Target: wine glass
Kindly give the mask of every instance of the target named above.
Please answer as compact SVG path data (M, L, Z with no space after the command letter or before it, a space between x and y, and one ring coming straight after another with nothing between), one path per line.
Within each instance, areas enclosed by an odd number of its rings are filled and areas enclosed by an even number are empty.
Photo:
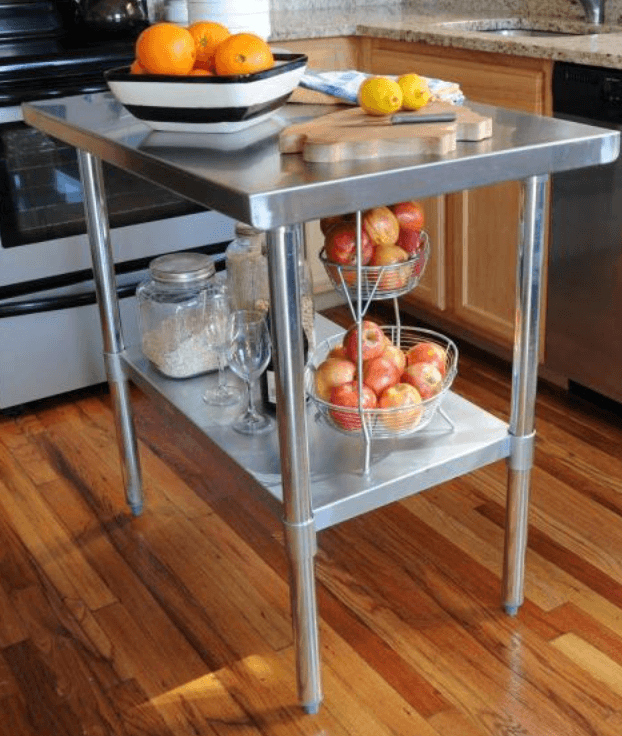
M253 310L238 310L233 312L231 326L231 337L228 355L230 369L247 383L248 397L248 405L243 415L231 425L235 430L244 434L252 434L268 430L273 426L272 418L259 412L254 405L252 387L252 382L257 379L268 366L271 355L271 343L269 330L265 316L265 312Z
M203 395L203 400L210 405L221 406L230 406L239 402L242 397L242 390L237 386L228 385L225 369L230 336L231 316L231 310L229 293L225 284L218 284L207 289L204 295L204 336L208 347L218 354L218 381L216 387L207 389Z

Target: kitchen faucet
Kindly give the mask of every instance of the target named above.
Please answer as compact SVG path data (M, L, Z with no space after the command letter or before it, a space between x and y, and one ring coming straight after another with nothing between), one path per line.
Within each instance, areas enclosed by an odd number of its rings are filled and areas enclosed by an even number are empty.
M605 0L581 0L581 3L585 9L586 19L589 23L600 25L604 22L604 4Z

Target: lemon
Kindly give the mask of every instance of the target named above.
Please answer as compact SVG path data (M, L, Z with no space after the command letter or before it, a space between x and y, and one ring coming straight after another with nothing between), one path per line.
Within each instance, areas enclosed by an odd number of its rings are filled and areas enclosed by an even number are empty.
M371 115L389 115L401 109L403 96L399 85L394 81L385 77L370 77L360 85L358 93L358 102L361 108Z
M403 109L417 110L425 106L430 100L432 96L426 80L414 73L402 75L398 78L397 83L402 92L403 98Z

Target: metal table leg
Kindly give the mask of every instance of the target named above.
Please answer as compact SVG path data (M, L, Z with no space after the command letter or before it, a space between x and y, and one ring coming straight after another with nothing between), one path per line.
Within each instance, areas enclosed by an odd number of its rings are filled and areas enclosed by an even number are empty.
M143 506L142 482L129 391L129 385L118 356L124 349L121 322L115 282L107 207L105 198L102 168L100 159L85 151L78 149L78 159L84 192L84 202L89 242L93 267L95 287L102 331L105 366L112 399L118 445L122 461L122 468L127 503L134 515L140 514Z
M508 614L515 615L523 601L525 560L527 537L530 482L533 463L535 435L534 426L538 363L541 277L543 261L544 217L548 176L536 176L523 181L521 223L517 264L517 305L512 382L511 412L509 430L512 437L511 452L508 461L508 476L503 584L503 604Z
M322 699L314 558L316 550L316 532L313 518L310 489L304 381L304 357L302 331L300 289L298 267L300 251L302 247L302 225L278 227L267 234L271 303L271 317L273 329L278 424L283 492L285 541L290 568L290 593L297 669L298 691L301 704L308 713L317 713Z

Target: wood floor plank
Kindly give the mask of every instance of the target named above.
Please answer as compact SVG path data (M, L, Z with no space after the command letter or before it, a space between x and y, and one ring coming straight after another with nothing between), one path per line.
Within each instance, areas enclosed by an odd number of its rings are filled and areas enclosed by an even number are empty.
M16 460L32 482L36 485L50 481L56 478L55 470L47 461L32 441L26 426L15 423L0 423L0 440Z
M113 602L114 597L103 581L86 562L79 549L75 547L59 521L50 511L34 486L5 449L0 444L0 504L6 517L27 545L32 556L64 595L68 597L84 599L92 609Z
M591 677L605 685L613 691L622 696L622 666L574 633L567 633L553 640L551 644L569 659L587 672Z
M418 713L427 718L450 708L450 703L440 692L427 681L417 669L412 667L397 650L390 647L388 643L332 593L321 586L319 593L319 607L323 619L327 621L343 640L351 645L375 671L379 673L408 704Z

